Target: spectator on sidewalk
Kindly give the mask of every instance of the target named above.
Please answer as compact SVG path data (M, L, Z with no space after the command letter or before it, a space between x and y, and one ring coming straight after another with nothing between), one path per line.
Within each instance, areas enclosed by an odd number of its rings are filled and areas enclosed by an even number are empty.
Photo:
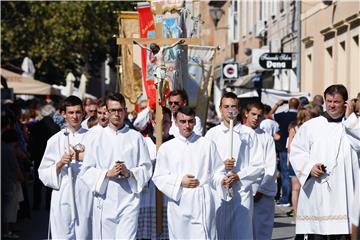
M280 132L280 139L276 143L276 149L279 156L279 160L282 186L281 185L282 195L278 203L279 205L286 206L290 206L290 191L291 193L290 183L287 152L286 143L288 136L288 128L290 123L296 120L297 110L299 106L299 100L296 98L291 98L288 103L289 107L289 110L278 113L274 115L274 120L279 124ZM274 113L279 106L283 105L284 101L280 100L273 109Z

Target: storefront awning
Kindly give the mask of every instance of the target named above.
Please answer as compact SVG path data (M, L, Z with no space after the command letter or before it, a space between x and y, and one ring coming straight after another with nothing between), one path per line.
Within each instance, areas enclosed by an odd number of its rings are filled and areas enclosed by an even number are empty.
M8 87L13 89L14 94L38 95L42 95L59 94L57 93L59 92L52 88L52 86L48 84L42 82L28 77L25 77L21 75L5 69L1 68L1 75L6 79Z

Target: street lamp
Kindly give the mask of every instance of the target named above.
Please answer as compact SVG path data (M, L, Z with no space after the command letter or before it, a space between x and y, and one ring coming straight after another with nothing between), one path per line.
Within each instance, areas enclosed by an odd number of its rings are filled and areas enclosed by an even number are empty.
M214 23L215 27L215 29L217 29L218 23L220 20L222 16L225 12L219 7L212 6L214 7L210 8L210 15Z

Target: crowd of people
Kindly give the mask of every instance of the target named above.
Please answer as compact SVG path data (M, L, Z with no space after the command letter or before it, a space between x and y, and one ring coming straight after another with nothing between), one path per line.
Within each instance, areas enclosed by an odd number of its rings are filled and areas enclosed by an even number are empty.
M249 102L245 108L240 109L240 101L234 93L224 92L219 107L222 116L214 116L214 106L210 106L212 120L204 127L193 109L188 106L188 97L184 90L171 91L166 107L162 107L162 143L157 151L155 130L157 125L154 111L141 100L140 111L134 119L128 115L124 96L117 93L95 100L69 96L59 105L45 99L43 103L30 104L26 111L19 101L2 103L2 218L3 238L18 238L13 229L18 217L30 217L31 209L38 209L43 205L50 210L49 232L54 239L271 239L275 213L275 205L292 207L288 215L294 218L297 239L356 239L360 208L359 192L360 188L359 171L360 149L360 94L355 98L350 98L344 85L330 85L322 95L316 95L310 103L307 98L292 98L287 102L281 99L272 107L258 101ZM156 225L159 205L161 207L162 235L158 236ZM33 201L30 201L27 187L29 180L34 182ZM289 107L288 111L278 112L278 107L287 103ZM157 188L163 195L156 194Z

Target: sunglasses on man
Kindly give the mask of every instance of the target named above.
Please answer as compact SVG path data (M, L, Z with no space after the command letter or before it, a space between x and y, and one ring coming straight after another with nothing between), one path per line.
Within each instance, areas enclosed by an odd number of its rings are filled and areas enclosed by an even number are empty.
M176 101L169 101L169 105L174 105L172 104L179 106L180 102Z

